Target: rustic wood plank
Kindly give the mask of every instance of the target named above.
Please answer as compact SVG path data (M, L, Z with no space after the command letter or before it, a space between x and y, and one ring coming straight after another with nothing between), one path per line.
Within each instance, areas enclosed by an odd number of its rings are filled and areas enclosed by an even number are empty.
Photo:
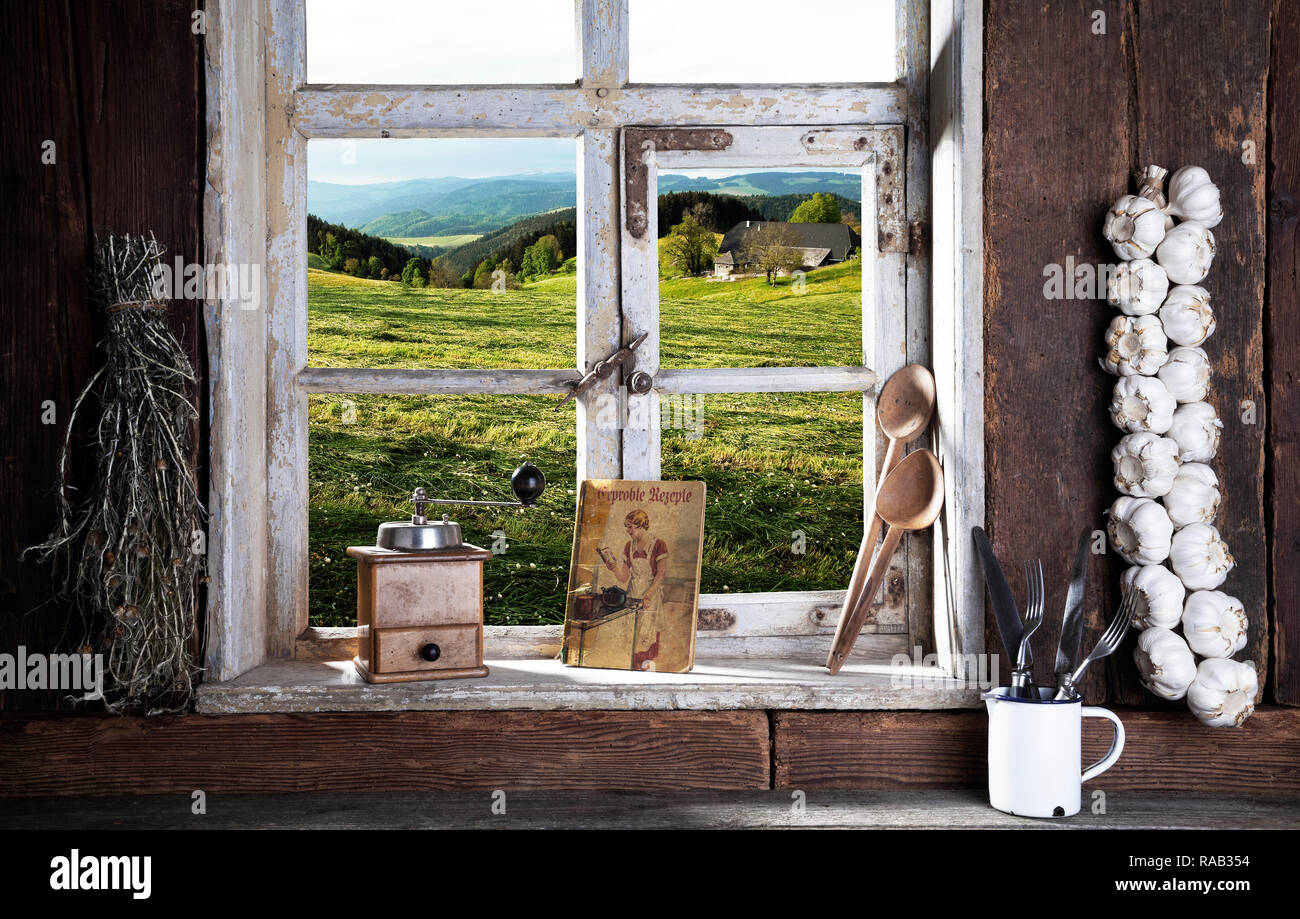
M1300 706L1300 222L1296 211L1300 194L1300 55L1300 4L1274 0L1270 76L1269 160L1270 164L1266 349L1267 370L1269 382L1269 505L1271 509L1271 555L1273 622L1273 695L1278 702Z
M1004 814L989 807L982 792L974 790L891 791L811 791L798 800L790 790L659 793L587 793L540 791L507 792L503 800L486 792L279 794L226 794L208 799L206 814L192 814L188 795L0 799L0 822L7 830L198 829L705 829L832 828L855 829L1293 829L1300 820L1300 800L1239 795L1127 794L1109 799L1106 814L1091 814L1089 807L1070 819L1038 820Z
M776 638L800 640L805 654L827 646L835 631L843 601L843 591L776 591L746 594L700 594L698 638L715 658L746 657L745 645L737 639ZM485 626L485 655L494 659L554 658L561 647L562 626ZM295 657L300 660L315 661L348 660L357 653L357 627L309 627L297 636ZM900 647L896 645L873 645L869 638L861 646L887 657ZM890 627L868 622L863 633L890 633ZM906 631L900 626L891 631Z
M0 438L6 446L0 473L0 492L8 510L0 524L0 645L48 652L80 642L80 626L61 603L47 603L52 588L48 570L20 557L21 550L45 538L53 524L53 484L66 421L74 399L101 358L93 343L104 326L87 301L86 276L93 234L154 232L171 259L198 260L201 121L200 41L190 32L191 5L173 0L155 3L129 0L76 7L37 4L4 4L0 24L12 50L0 65L8 91L0 105L7 138L0 156L6 211L0 242L19 270L4 285L0 330L6 356L0 365ZM173 300L169 313L172 328L193 362L199 378L189 395L199 401L206 389L199 347L200 321L197 303ZM0 693L0 708L61 706L59 693ZM84 456L75 462L74 479L85 483L90 469ZM44 401L55 404L55 423L41 423ZM54 141L54 163L42 163L42 143ZM197 424L194 457L206 456Z
M1271 5L1269 0L1243 0L1227 5L1209 1L1145 0L1140 7L1137 49L1141 78L1136 83L1137 158L1132 167L1153 162L1171 169L1193 164L1205 167L1220 189L1225 219L1213 229L1218 253L1203 285L1211 294L1219 326L1204 346L1215 371L1210 399L1224 425L1219 453L1213 463L1224 497L1216 524L1237 563L1221 589L1241 599L1250 621L1248 642L1237 658L1255 662L1261 688L1266 684L1269 657L1268 576L1264 505L1266 410L1265 406L1263 317L1265 266L1266 99ZM1152 699L1140 685L1127 648L1112 669L1118 676L1116 697L1135 705ZM1252 163L1243 163L1243 145L1247 140L1257 148ZM1253 422L1242 421L1248 401L1257 417ZM1108 584L1117 600L1117 583Z
M615 353L623 343L619 291L620 280L619 131L589 129L579 139L578 199L583 210L578 247L579 328L577 335L576 367L584 374L591 371L597 363ZM606 379L596 381L577 401L578 447L577 479L598 478L622 479L622 437L617 423L622 392L619 374L611 373ZM610 22L611 31L602 35L618 46L604 49L621 62L621 73L626 76L626 16L622 15L622 26ZM603 13L618 17L620 4L605 5ZM584 59L586 68L618 63L601 58L604 63Z
M50 571L22 551L47 537L55 522L55 506L51 495L66 421L75 399L96 365L95 322L87 298L86 272L90 233L77 68L66 6L40 10L33 4L0 5L0 30L16 53L0 55L0 71L6 91L0 101L6 140L0 147L0 172L4 177L5 220L0 223L0 244L20 268L0 288L0 443L4 443L0 488L7 510L0 518L0 641L5 649L63 650L76 639L64 633L72 618L66 605L51 602ZM0 692L0 708L45 708L60 705L59 692ZM41 424L47 400L54 405L56 424ZM53 141L54 165L41 163L46 141ZM92 468L82 461L71 471L82 481Z
M347 368L326 368L310 367L297 374L296 383L302 393L363 393L396 394L512 394L549 395L568 393L581 376L576 370L557 369L547 370L496 370Z
M678 791L691 788L769 788L769 729L764 712L686 713L557 712L544 713L466 712L156 717L152 718L74 717L33 719L0 718L0 797L42 795L148 794L237 793L531 789Z
M883 790L927 788L985 787L987 772L986 757L987 719L985 712L917 713L859 712L779 712L773 714L774 784L777 788L849 788ZM1186 711L1118 710L1128 736L1119 762L1084 788L1112 791L1167 791L1173 789L1194 789L1200 793L1300 795L1300 711L1284 708L1260 708L1242 729L1211 729L1203 726ZM1110 742L1109 729L1089 723L1084 726L1084 762L1101 758Z
M981 103L984 69L984 29L982 0L931 0L929 134L932 139L931 261L932 347L936 392L936 424L932 427L935 452L944 468L945 505L932 533L934 556L934 642L947 670L954 675L964 673L971 656L983 652L980 580L970 529L985 522L987 476L982 438L985 418L983 233L984 193L982 178L985 117Z
M1038 680L1047 680L1052 667L1071 562L1081 526L1103 526L1103 513L1115 498L1108 454L1120 435L1106 414L1114 381L1095 362L1111 312L1103 299L1046 299L1043 270L1050 265L1112 263L1115 256L1100 234L1102 216L1115 198L1129 189L1133 170L1128 99L1134 74L1131 37L1119 11L1111 11L1106 35L1091 34L1093 4L1000 0L989 4L986 27L985 379L987 529L1016 596L1024 598L1023 561L1042 558L1047 592L1046 617L1034 639ZM1087 613L1082 645L1089 649L1100 634L1123 566L1119 558L1093 559L1084 607ZM1105 670L1094 666L1085 676L1085 697L1105 699ZM989 652L1003 653L991 615L985 622ZM1131 658L1122 651L1115 659L1131 671ZM970 542L969 532L948 535Z
M629 17L628 0L580 0L575 5L578 47L582 56L582 85L586 88L607 87L621 87L627 83L629 59L628 36Z
M930 31L930 0L895 0L895 23L898 78L907 91L907 115L905 157L905 220L909 242L906 258L906 362L934 367L931 339L931 259L925 227L931 227L931 154L929 137ZM930 594L926 603L909 604L907 625L912 644L925 649L935 649L936 635L934 611L937 607L934 556L943 550L938 528L926 533L907 533L902 543L908 583L914 586L907 596L924 591ZM874 428L874 409L864 401L864 424Z
M267 589L267 656L285 658L294 656L295 636L309 625L309 554L308 514L309 492L308 395L294 386L295 377L307 364L308 296L303 261L306 257L307 140L292 129L290 107L294 90L305 81L306 47L297 37L305 34L305 5L297 0L272 0L265 9L270 23L265 36L266 74L267 254L262 309L266 311L268 327L267 456L266 488L267 498L268 565L281 575L271 579Z
M725 368L661 369L655 378L655 389L662 393L699 394L765 392L837 392L860 391L868 394L866 403L874 412L874 395L878 382L876 373L868 367L759 367L755 368Z
M442 86L420 87L309 85L294 95L294 126L307 137L378 136L381 130L394 137L437 136L469 131L516 136L574 136L586 128L616 129L624 125L674 125L898 124L903 122L907 95L897 84L868 84L864 87L837 85L705 85L697 86L642 85L588 88L568 84L549 86Z
M265 309L243 309L239 303L218 299L206 304L205 323L211 380L209 422L209 583L205 666L208 679L228 679L259 664L267 655L269 554L267 493L264 484L267 475L268 325ZM203 212L204 261L210 264L266 265L268 233L264 49L266 0L252 0L242 7L222 3L209 12L204 46L207 125L206 181Z
M201 181L204 138L201 39L191 31L193 4L176 0L87 4L71 24L79 59L91 225L93 234L152 232L165 249L168 264L201 262ZM201 343L202 301L171 299L168 311L169 324L196 373L185 393L198 408L198 418L190 424L191 446L189 457L198 473L201 494L207 479L206 437L200 421L206 417L206 362ZM202 624L189 645L196 661L201 659Z
M837 676L828 674L823 666L832 639L712 638L700 642L712 652L724 645L737 645L732 657L698 658L690 674L566 667L556 659L487 658L490 674L485 678L439 682L413 682L379 685L365 682L349 661L269 661L234 680L201 686L197 711L206 714L415 711L639 711L816 710L943 710L978 706L978 690L972 685L943 677L934 667L889 667L879 662L905 652L905 634L863 634L855 654ZM743 657L748 647L758 654Z

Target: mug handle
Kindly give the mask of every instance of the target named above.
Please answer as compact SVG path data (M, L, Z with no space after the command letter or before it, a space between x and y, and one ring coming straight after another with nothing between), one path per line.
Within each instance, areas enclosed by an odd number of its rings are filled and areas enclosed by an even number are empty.
M1086 782L1108 770L1118 759L1122 752L1125 742L1125 730L1119 718L1106 708L1082 706L1082 717L1104 718L1112 722L1114 729L1114 737L1109 750L1103 758L1090 766L1082 774L1081 782Z

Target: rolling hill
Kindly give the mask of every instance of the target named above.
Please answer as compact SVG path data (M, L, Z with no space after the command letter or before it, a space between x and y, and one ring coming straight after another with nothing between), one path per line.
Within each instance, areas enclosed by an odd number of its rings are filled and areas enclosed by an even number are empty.
M861 176L852 173L811 171L787 172L756 172L717 178L709 177L691 177L669 173L659 175L658 188L660 194L675 191L700 191L741 196L811 195L815 192L829 192L836 193L855 200L861 196Z
M308 209L327 222L344 224L360 229L385 216L420 211L436 215L453 214L479 216L502 212L519 216L573 204L576 198L576 179L573 173L540 173L486 178L447 177L352 185L312 181L308 183ZM411 236L450 235L440 231L393 234ZM457 233L480 233L479 228L453 231ZM511 221L508 217L488 229L493 229Z
M451 177L356 185L345 185L312 181L308 183L309 210L325 221L356 228L369 235L399 240L467 235L489 235L523 219L576 205L576 176L571 173L539 173L476 179ZM833 193L855 201L861 194L861 176L846 172L785 171L781 172L755 172L723 177L691 177L667 173L659 176L659 192L690 191L750 198L766 198L809 195L816 191Z

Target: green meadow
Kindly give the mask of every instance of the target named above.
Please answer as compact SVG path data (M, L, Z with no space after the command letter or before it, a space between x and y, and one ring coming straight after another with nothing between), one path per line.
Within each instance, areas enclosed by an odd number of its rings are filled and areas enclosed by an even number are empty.
M344 552L348 546L373 544L378 523L410 515L409 494L419 485L436 497L510 500L509 473L527 458L548 475L548 490L533 510L448 508L472 543L490 548L499 532L508 548L485 567L486 620L490 624L562 623L575 508L576 442L574 406L552 411L559 397L330 395L310 398L310 612L313 625L346 625L355 623L355 564ZM862 529L862 396L852 393L693 396L666 409L663 437L663 478L704 480L708 490L702 590L709 593L842 588L849 578ZM309 270L309 361L314 367L551 368L575 366L576 275L563 273L507 291L412 289L398 283L361 280L313 268ZM861 334L859 265L855 261L810 272L803 283L661 279L661 363L666 367L811 366L859 363ZM803 553L795 552L797 531L804 533Z
M452 248L476 241L483 234L458 234L454 235L411 237L388 237L389 241L399 245L408 246L418 246Z

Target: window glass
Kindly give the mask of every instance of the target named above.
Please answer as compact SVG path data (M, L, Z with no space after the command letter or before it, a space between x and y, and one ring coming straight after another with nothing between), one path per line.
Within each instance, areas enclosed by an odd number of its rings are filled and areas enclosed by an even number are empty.
M802 0L797 4L782 0L716 0L704 4L693 0L630 0L630 80L645 83L757 83L888 82L896 79L894 20L894 0Z
M536 625L562 622L575 511L576 435L574 403L557 412L551 410L559 398L527 396L392 396L341 394L309 397L309 613L312 626L351 626L356 624L356 562L345 553L349 546L374 545L380 522L408 519L413 511L409 496L420 486L433 498L513 501L508 478L525 459L537 465L548 478L547 489L535 507L528 509L430 505L425 514L446 513L460 524L465 542L498 552L484 567L485 622L492 625L513 624Z
M353 84L460 84L569 83L579 76L573 0L493 0L479 4L440 0L306 0L307 82Z
M308 146L308 359L311 366L397 368L561 368L574 366L576 343L576 141L569 139L424 139L312 140Z
M707 509L701 589L707 593L842 589L849 579L862 535L862 397L861 393L815 393L662 395L662 478L706 481Z
M661 367L853 366L862 364L861 179L861 173L796 167L783 170L699 170L691 173L665 172L659 176L659 275Z

